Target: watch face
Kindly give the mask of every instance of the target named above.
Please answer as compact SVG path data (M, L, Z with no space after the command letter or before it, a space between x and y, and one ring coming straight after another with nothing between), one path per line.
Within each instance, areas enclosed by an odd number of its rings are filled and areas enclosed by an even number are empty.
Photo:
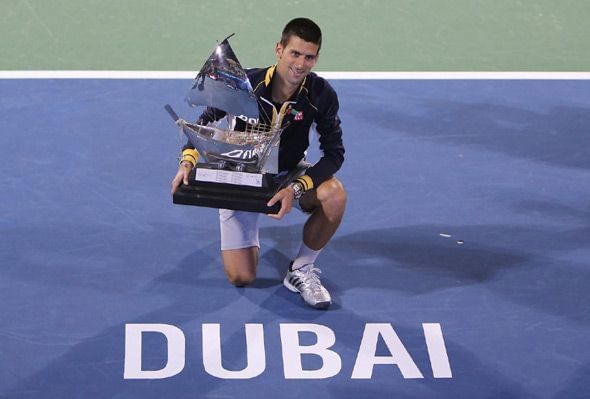
M300 183L296 182L294 182L290 184L290 186L294 192L294 197L295 199L299 199L302 195L303 193L303 189Z

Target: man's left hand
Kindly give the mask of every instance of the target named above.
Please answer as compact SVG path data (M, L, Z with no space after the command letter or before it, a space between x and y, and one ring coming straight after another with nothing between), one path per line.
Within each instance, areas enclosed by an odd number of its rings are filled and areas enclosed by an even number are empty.
M294 191L291 187L287 187L278 191L270 200L266 205L270 207L280 201L281 205L279 212L276 214L269 214L269 216L277 220L282 218L283 216L291 211L294 199Z

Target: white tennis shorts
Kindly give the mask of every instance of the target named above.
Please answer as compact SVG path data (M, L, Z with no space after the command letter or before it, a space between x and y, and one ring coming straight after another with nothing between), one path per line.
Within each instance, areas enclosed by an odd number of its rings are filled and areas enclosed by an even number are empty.
M221 250L239 249L253 247L260 247L259 240L259 213L251 212L237 211L225 209L219 209L221 240Z
M224 209L219 209L221 241L221 250L226 250L239 249L253 247L260 247L259 240L259 219L260 213L239 211ZM311 165L303 161L297 166L298 172L293 178L296 178L303 174L307 168ZM294 201L293 208L301 209L299 201Z

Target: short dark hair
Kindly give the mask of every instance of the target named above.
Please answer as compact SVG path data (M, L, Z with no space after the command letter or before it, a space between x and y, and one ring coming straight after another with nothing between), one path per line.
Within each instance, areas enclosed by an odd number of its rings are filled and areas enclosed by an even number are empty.
M321 30L317 24L308 18L295 18L286 24L283 30L280 43L285 47L289 41L290 37L294 35L304 40L318 45L318 52L321 47L322 35Z

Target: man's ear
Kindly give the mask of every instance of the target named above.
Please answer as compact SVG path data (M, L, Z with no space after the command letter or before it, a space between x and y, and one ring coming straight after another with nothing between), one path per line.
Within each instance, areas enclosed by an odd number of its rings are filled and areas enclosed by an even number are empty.
M283 49L283 47L280 42L277 42L275 48L275 54L278 60L281 57Z

